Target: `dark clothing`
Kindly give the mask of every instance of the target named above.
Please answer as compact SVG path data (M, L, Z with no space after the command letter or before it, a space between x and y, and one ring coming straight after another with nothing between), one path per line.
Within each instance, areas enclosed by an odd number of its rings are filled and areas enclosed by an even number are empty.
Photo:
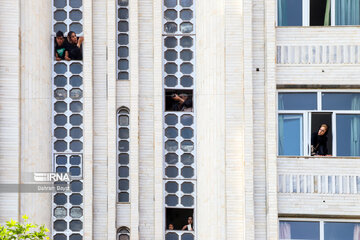
M79 49L76 44L68 44L67 49L69 53L69 58L72 60L82 60L82 44Z
M62 59L63 61L65 58L65 53L67 46L67 44L65 40L61 46L58 46L55 40L55 57L57 52L58 56L58 57Z
M317 131L311 134L311 144L313 147L314 148L311 154L312 155L327 155L328 153L327 143L328 137L325 135L318 135Z
M185 100L183 104L180 104L180 102L175 103L173 106L173 111L185 111L183 110L192 108L193 104L191 99L190 98L186 100Z

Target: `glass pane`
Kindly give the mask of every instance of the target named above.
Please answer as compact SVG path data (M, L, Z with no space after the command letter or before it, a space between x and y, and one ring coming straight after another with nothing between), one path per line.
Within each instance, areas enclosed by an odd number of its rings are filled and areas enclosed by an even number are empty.
M73 231L80 231L82 228L82 222L78 220L74 220L70 222L70 229Z
M278 110L316 110L317 108L317 93L279 93L278 96Z
M79 234L72 234L69 239L70 240L82 240L83 239L81 235Z
M120 116L119 117L119 125L122 126L128 126L129 124L129 117L127 116L122 115Z
M70 12L70 19L73 21L80 21L82 18L82 12L78 10L74 10Z
M339 239L344 240L348 240L359 239L360 233L360 223L356 224L357 223L343 223L329 222L325 222L324 225L324 230L325 240L335 240Z
M127 154L119 154L119 159L118 157L119 164L121 164L125 165L129 163L129 155Z
M338 114L336 117L336 122L337 154L339 156L360 156L360 115L342 115Z
M183 33L189 33L193 31L193 27L192 23L186 22L184 24L183 22L180 26L180 31Z
M127 167L119 167L119 177L129 177L129 168Z
M78 192L82 191L83 188L82 183L83 182L77 181L72 181L70 184L70 188L72 192Z
M70 132L70 136L73 138L81 138L83 135L82 129L77 127L73 127L75 128L71 128Z
M82 124L82 116L77 114L72 114L74 115L71 115L70 119L70 123L73 125L78 125Z
M182 192L187 193L192 193L194 189L194 184L189 182L186 182L182 184L181 187Z
M166 153L165 159L166 163L171 164L176 164L178 161L178 155L174 153L168 153L167 155Z
M360 110L360 93L322 93L322 109L325 110Z
M336 5L335 9L336 13L336 25L360 25L360 1L356 0L352 1L342 0L336 0Z
M165 186L166 191L169 193L176 193L178 190L178 184L175 182L167 182Z
M73 74L80 74L82 71L82 65L79 63L74 63L70 65L70 72Z
M129 202L129 194L126 192L122 192L118 194L118 201L121 202Z
M119 182L119 187L118 185L119 190L125 190L125 191L129 189L129 180L125 179L120 179Z
M74 87L78 87L82 85L82 77L78 75L73 75L70 79L70 84Z
M71 142L70 143L70 149L74 152L80 152L82 150L83 146L82 142L80 141L73 141Z
M54 118L54 123L57 125L65 125L67 122L67 117L65 115L59 114L60 115L56 115Z
M60 155L56 157L56 164L61 165L65 165L67 162L67 157L63 155Z
M81 161L80 156L76 155L74 155L70 157L70 164L73 165L79 165Z
M278 0L278 26L302 26L302 0Z
M168 195L167 197L166 195L165 202L168 206L176 206L178 203L178 197L175 195Z
M83 195L77 194L72 194L70 197L70 203L74 205L78 205L82 204L83 201L82 196Z
M286 221L281 221L279 225L279 239L281 240L300 239L315 240L320 240L319 222L298 222L292 221L284 222Z
M83 213L82 209L79 207L74 207L70 209L70 216L74 218L78 218L82 217Z
M189 207L193 205L194 203L194 198L191 196L186 195L182 197L181 200L181 204L184 206Z
M62 220L57 220L59 221L55 221L54 224L54 229L57 231L65 231L67 227L67 223L66 222Z
M294 156L298 156L303 154L302 146L303 140L302 132L303 120L303 116L300 114L279 114L278 121L278 147L279 155Z
M181 175L185 178L192 178L194 175L194 169L190 167L183 167L181 170Z

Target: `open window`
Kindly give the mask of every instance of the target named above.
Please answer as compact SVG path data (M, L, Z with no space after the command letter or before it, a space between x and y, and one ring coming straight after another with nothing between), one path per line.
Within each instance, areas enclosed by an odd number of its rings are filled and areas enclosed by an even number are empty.
M192 219L192 228L194 228L194 218L193 220L194 215L194 211L193 209L175 208L166 208L166 230L175 230L179 231L183 229L183 227L189 224L188 219L190 216ZM171 227L169 228L170 225L172 225L174 229L170 229Z
M168 89L166 90L165 91L165 111L174 111L189 112L193 112L193 91L191 90L182 90Z
M360 92L345 92L323 91L291 92L280 91L278 95L278 154L281 156L306 156L315 155L348 156L360 156ZM324 124L326 130L322 129L325 133L318 132ZM318 151L313 151L313 146Z
M330 4L331 0L310 0L310 26L329 26L330 24Z

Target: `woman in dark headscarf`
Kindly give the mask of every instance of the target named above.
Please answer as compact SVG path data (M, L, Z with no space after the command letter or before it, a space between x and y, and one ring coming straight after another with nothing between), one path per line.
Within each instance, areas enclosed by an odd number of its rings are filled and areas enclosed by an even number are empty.
M322 124L317 132L312 133L311 138L311 154L312 156L316 155L320 155L324 156L328 154L327 142L328 138L327 136L328 130L328 125L326 124Z

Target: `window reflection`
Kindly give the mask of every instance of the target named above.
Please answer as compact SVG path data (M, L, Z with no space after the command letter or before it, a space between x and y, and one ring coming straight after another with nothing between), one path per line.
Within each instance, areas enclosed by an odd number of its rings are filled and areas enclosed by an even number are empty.
M360 115L347 115L337 114L336 118L337 122L337 126L336 130L337 134L337 156L360 156Z
M303 140L302 131L303 120L303 116L299 114L280 114L278 118L278 147L279 155L294 156L298 156L303 154L302 144Z
M302 26L302 0L278 0L278 26Z
M282 240L301 239L316 240L320 240L320 235L319 222L291 221L281 221L279 225L279 239Z

